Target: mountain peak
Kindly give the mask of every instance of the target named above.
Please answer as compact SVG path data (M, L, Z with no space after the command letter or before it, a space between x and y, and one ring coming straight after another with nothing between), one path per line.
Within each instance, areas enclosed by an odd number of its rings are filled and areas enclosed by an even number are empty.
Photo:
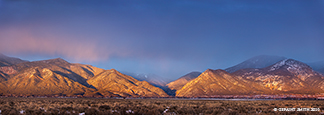
M120 73L115 69L110 69L109 71L112 73Z
M211 69L208 69L204 72L213 72L215 70Z
M65 61L65 60L59 57L60 58L55 58L51 60L61 61Z
M290 70L295 70L299 69L297 70L306 69L311 69L311 67L306 64L296 60L292 59L285 59L271 66L270 70L268 71L273 71L283 67L285 67L285 69Z
M229 73L226 71L221 69L211 70L213 69L208 69L203 73L210 73L208 72L215 73Z
M253 93L253 89L248 86L248 84L241 80L237 77L232 75L225 71L220 69L215 70L209 69L205 70L201 75L185 84L182 88L176 91L176 96L183 97L197 97L202 96L202 97L218 95L229 95L244 94L248 94Z
M254 68L262 68L267 67L276 63L287 58L279 56L265 55L258 55L260 56L256 56L249 59L243 62L232 67L230 67L224 70L230 73L232 73L236 71L241 69Z
M54 59L44 60L43 62L51 64L68 64L70 63L65 60L61 58L56 58Z
M187 74L179 78L179 79L184 78L182 79L190 80L197 77L202 73L200 72L191 72Z

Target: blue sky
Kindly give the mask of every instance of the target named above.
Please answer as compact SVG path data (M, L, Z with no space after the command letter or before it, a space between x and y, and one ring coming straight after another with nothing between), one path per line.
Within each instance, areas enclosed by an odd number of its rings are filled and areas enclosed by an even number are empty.
M167 78L174 79L192 71L203 71L209 68L214 69L223 69L239 63L251 57L265 54L283 56L306 62L324 61L324 2L320 0L307 1L303 0L250 0L246 1L236 0L205 1L187 0L118 0L114 1L100 0L96 1L84 0L13 0L0 0L0 53L33 61L60 57L74 63L84 63L107 69L115 68L120 71L125 71L137 73L153 73Z

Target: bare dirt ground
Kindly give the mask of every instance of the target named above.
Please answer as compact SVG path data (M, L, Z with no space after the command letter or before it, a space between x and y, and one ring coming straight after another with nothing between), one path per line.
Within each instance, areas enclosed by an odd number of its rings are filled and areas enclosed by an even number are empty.
M234 115L257 114L294 114L298 115L309 114L311 115L316 114L323 114L324 110L324 100L200 100L178 99L108 99L86 98L15 98L12 97L8 98L0 98L0 114L5 115L28 114L43 115L41 114L50 115L56 114L65 115L103 115L115 114L118 115L133 114L148 115L159 115L163 114L174 115L186 115L190 114L195 115L206 115L219 114L228 115L226 114Z

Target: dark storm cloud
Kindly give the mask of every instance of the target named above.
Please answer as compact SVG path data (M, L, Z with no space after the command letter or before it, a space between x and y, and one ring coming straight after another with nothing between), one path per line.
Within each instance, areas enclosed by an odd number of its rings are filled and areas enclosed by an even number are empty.
M8 0L0 1L0 32L1 38L0 51L17 55L21 53L27 54L31 53L50 56L60 56L68 58L73 61L95 62L96 66L107 68L114 68L125 71L146 72L161 74L165 76L179 76L193 70L203 71L208 68L218 69L228 67L256 55L265 54L285 56L304 61L318 61L324 59L324 38L324 5L322 1L261 1L257 0L245 1L236 0L216 1L171 0L145 1L91 1L83 0L79 1L71 0L36 0L28 1L20 0L12 1Z

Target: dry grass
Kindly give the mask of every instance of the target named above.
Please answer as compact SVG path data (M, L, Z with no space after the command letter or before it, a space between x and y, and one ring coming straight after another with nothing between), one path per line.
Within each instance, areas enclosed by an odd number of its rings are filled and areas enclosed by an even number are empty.
M175 114L185 114L183 115L191 114L195 115L208 114L221 114L225 115L229 114L233 115L240 114L244 115L247 114L295 114L299 115L308 114L323 114L324 106L324 100L251 100L247 101L219 100L195 100L173 99L107 99L85 98L0 98L0 109L2 115L13 115L22 113L23 114L34 114L41 115L43 114L48 115L57 114L66 115L64 114L73 115L79 115L79 113L83 113L93 115L108 115L112 114L121 115L130 114L153 115L157 115L166 114L170 115ZM273 108L320 108L321 111L315 112L285 112L273 111Z

